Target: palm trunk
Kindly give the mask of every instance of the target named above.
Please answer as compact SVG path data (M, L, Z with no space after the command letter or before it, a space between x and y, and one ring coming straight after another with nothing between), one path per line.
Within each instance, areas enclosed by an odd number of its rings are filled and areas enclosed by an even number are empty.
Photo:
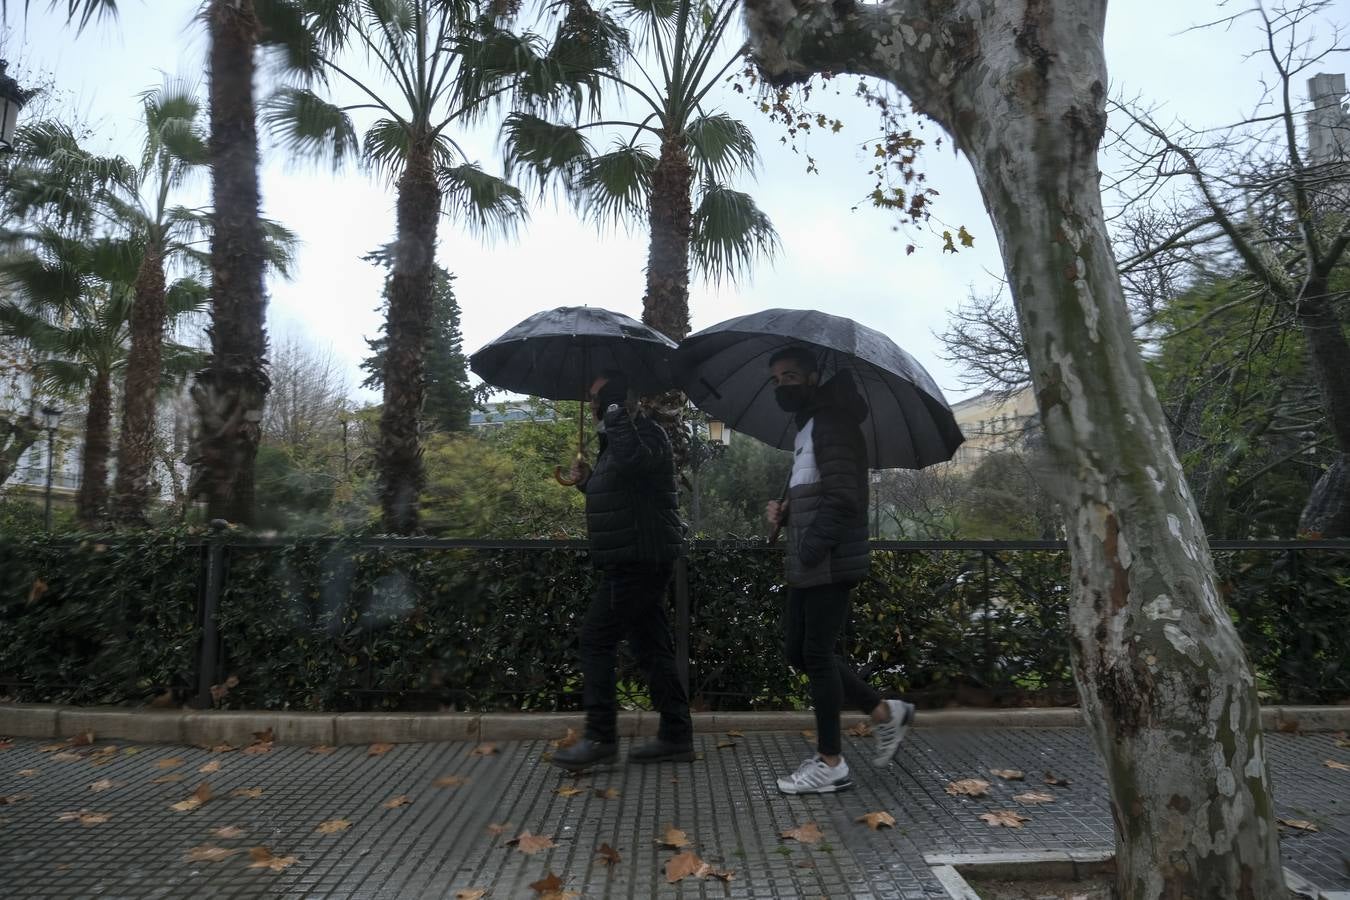
M162 254L159 247L152 245L147 248L138 273L130 324L131 340L125 378L122 423L118 444L116 474L113 493L112 518L118 524L145 525L155 451L155 427L165 319L165 298L166 284Z
M1311 279L1303 285L1297 309L1297 318L1309 350L1309 360L1318 384L1323 406L1339 451L1331 466L1315 484L1300 518L1300 532L1320 538L1340 538L1350 536L1350 346L1343 323L1329 300L1330 287L1326 279Z
M431 331L434 258L441 197L430 154L423 147L413 147L398 185L397 234L388 298L383 385L383 404L377 455L383 528L388 533L410 535L418 529L420 493L425 482L420 437L420 418L425 395L425 355Z
M650 237L646 292L643 305L643 322L678 342L689 334L689 251L692 229L692 210L691 191L693 170L681 139L668 135L663 141L657 166L654 170L649 215Z
M81 481L76 500L77 519L84 528L97 528L104 518L108 498L107 473L111 442L112 400L111 377L109 371L97 371L90 388L85 419Z
M1105 125L1106 75L1102 45L1106 0L954 0L893 0L883 5L822 3L799 7L791 0L747 0L747 17L760 62L778 83L801 80L814 71L848 72L887 78L953 135L957 146L969 156L999 239L1028 357L1066 523L1072 566L1071 644L1084 717L1105 764L1117 834L1116 862L1120 895L1137 900L1177 897L1272 898L1284 895L1278 837L1252 672L1217 588L1208 544L1153 388L1133 338L1100 204L1097 150Z
M255 48L259 27L252 0L211 0L207 12L210 34L210 96L214 221L211 249L212 285L211 360L193 384L192 394L198 410L199 430L189 456L194 468L190 497L206 496L209 516L250 525L254 514L254 463L260 438L263 409L270 384L266 370L266 300L263 287L264 247L259 218L258 152L253 89Z

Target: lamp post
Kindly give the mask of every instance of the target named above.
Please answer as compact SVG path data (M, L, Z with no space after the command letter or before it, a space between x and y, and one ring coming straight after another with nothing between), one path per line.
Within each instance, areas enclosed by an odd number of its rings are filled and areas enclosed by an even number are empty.
M8 64L6 60L0 59L0 152L12 152L14 135L16 130L19 113L32 96L33 92L21 88L15 79L6 74Z
M44 514L45 530L51 531L51 517L52 495L54 460L54 441L62 410L53 407L43 406L41 411L43 416L44 426L48 434L48 458L45 494Z
M873 540L880 540L880 526L881 498L879 494L879 489L882 479L882 473L878 470L871 470L870 475L871 490L873 505Z

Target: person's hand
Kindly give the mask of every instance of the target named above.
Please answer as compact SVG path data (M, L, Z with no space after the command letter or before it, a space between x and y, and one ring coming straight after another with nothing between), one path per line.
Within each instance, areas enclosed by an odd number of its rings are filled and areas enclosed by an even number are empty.
M775 526L781 526L786 518L788 507L788 502L784 501L772 500L767 503L765 512L766 518L769 524Z
M618 375L607 380L596 396L596 400L599 411L602 416L608 409L610 405L616 404L621 407L625 406L627 400L628 386L625 379Z
M575 459L572 464L569 474L569 480L578 485L584 484L589 478L592 471L590 466L584 461L580 459Z

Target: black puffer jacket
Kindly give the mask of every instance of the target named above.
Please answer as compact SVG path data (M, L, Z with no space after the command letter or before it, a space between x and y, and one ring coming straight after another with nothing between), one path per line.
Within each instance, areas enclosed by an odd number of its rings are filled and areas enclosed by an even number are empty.
M678 515L678 495L671 443L663 429L643 414L632 418L624 409L606 413L595 468L582 488L586 496L586 515L592 562L597 568L608 569L637 564L657 564L673 561L682 554L684 526Z
M851 373L844 371L820 388L811 407L797 414L798 435L788 499L786 580L793 587L811 587L826 584L852 584L863 580L869 572L870 554L867 516L869 483L865 440L860 425L867 417L867 405L855 388Z

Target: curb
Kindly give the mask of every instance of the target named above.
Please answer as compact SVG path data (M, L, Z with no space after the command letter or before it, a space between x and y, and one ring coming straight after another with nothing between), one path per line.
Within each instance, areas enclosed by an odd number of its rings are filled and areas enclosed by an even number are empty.
M582 713L317 713L274 711L210 711L44 705L0 704L0 735L44 739L63 739L91 731L98 737L148 743L210 744L227 743L242 747L253 740L252 733L271 727L277 743L346 745L382 742L501 741L554 739L585 726ZM1029 709L965 709L922 711L915 722L918 728L1064 728L1084 725L1078 708L1033 708ZM785 712L694 712L695 733L798 731L814 727L814 717L810 711ZM1262 727L1269 731L1328 732L1350 730L1350 706L1263 707ZM620 713L619 732L622 737L653 736L656 732L660 715L647 711Z

